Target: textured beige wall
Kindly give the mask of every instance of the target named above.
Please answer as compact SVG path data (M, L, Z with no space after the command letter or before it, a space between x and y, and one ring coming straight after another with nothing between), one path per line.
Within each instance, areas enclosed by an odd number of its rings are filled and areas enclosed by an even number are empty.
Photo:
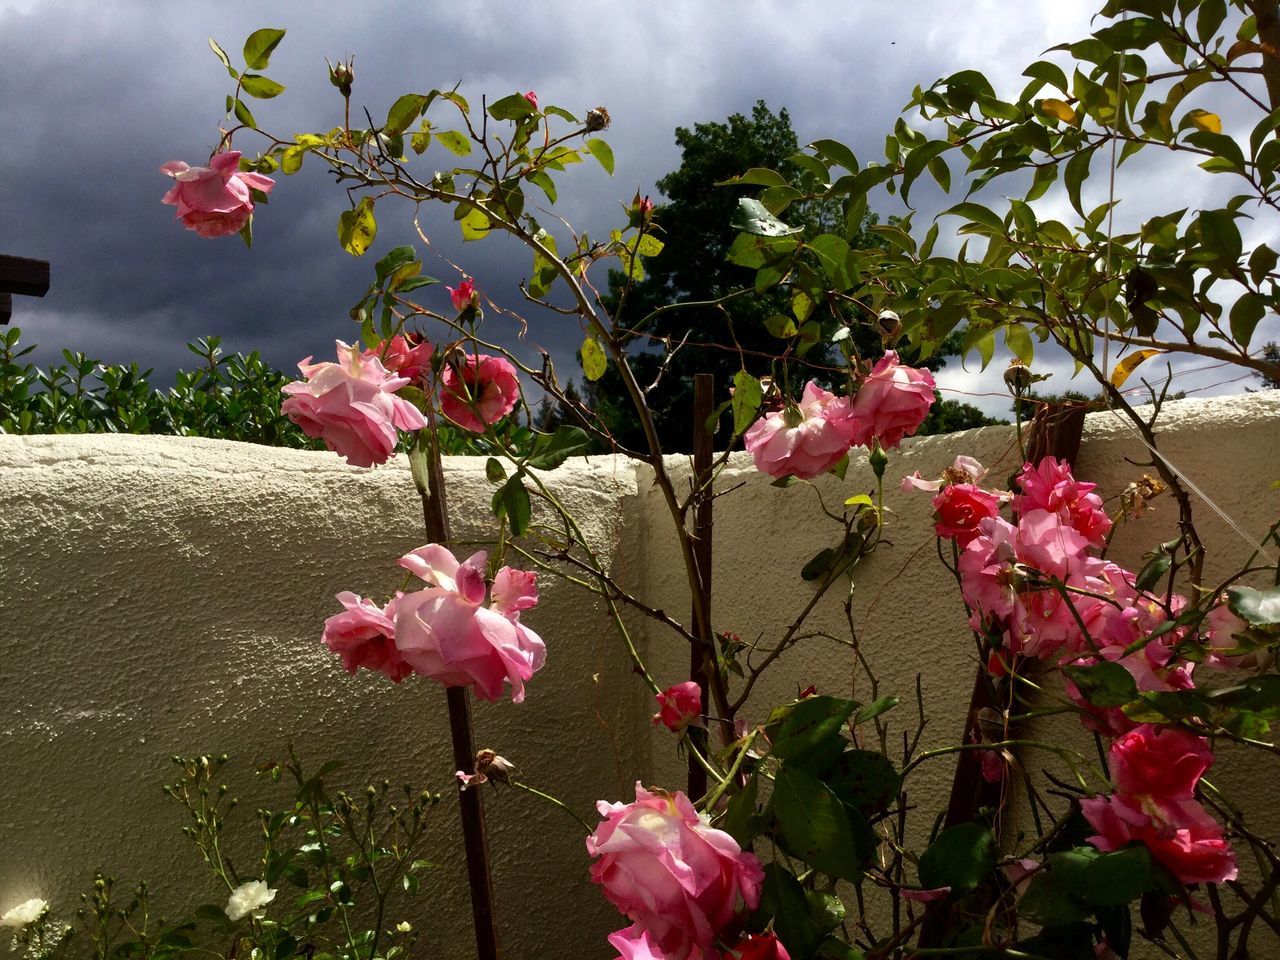
M305 759L347 758L333 784L355 788L384 775L449 792L451 771L443 692L421 681L393 687L377 676L348 677L317 640L338 589L385 593L395 586L394 557L421 543L419 511L404 463L369 471L347 468L331 455L171 437L0 437L0 835L0 907L37 894L70 909L96 865L125 878L150 877L162 906L216 899L216 889L183 846L177 812L158 792L171 754L223 750L239 760L235 784L249 810L264 800L250 769L295 742ZM544 575L541 604L526 619L548 641L549 657L523 705L477 705L478 738L518 763L527 781L547 787L583 812L599 794L627 797L634 779L678 786L683 768L664 732L650 729L651 700L634 680L601 606L575 588ZM858 569L853 618L884 692L911 698L918 673L930 713L925 746L952 742L964 714L975 665L956 590L933 553L926 496L902 494L896 481L914 469L934 476L960 452L976 456L1002 477L1017 467L1011 428L908 441L888 466L886 501L895 514L889 540ZM797 570L836 530L818 509L874 484L865 460L853 464L844 483L827 477L810 488L774 489L738 454L727 467L722 488L744 484L717 503L714 613L717 628L768 641L793 618L812 590ZM608 957L602 938L618 921L587 880L581 841L564 814L509 792L487 795L504 937L513 957L564 955L565 917L571 917L577 958ZM1280 513L1280 400L1280 393L1168 404L1161 448L1254 538ZM659 496L646 473L606 457L571 462L552 475L553 486L618 575L676 616L687 614L688 598ZM424 955L452 959L471 955L453 803L441 806L429 856L440 863L412 919L428 938ZM855 686L847 647L815 637L786 654L747 707L750 718L813 682L825 693L870 697L865 681ZM1112 414L1090 416L1078 471L1111 497L1139 473L1145 450ZM446 464L458 538L480 541L490 528L482 461L456 459ZM664 683L682 679L688 656L678 639L633 620L648 668ZM1134 566L1147 546L1171 536L1175 506L1162 498L1154 515L1118 534L1115 556ZM1238 563L1249 548L1204 506L1198 508L1214 574ZM1227 761L1217 779L1247 802L1274 795L1275 770L1243 769ZM941 759L921 770L913 795L926 808L944 802L952 765ZM813 628L847 637L841 597L828 597L815 610ZM890 716L896 733L914 720L906 703ZM673 457L670 467L684 484L688 465ZM926 830L933 816L922 809L915 823Z

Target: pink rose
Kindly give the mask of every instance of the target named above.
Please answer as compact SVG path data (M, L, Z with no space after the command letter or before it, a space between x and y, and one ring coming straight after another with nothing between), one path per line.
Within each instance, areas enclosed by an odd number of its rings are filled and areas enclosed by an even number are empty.
M659 949L647 932L637 924L608 935L608 941L619 953L617 960L667 960L668 955Z
M523 96L530 104L534 110L538 110L538 99L534 91L530 90L523 94Z
M945 469L937 480L925 480L918 470L901 481L900 487L905 493L914 490L936 492L947 484L977 484L988 472L978 460L964 455L958 455L951 466Z
M466 356L461 363L447 362L444 367L441 409L445 416L462 428L475 433L484 433L487 424L495 423L513 410L519 398L519 385L515 367L503 357L475 354Z
M1117 791L1133 795L1144 795L1170 801L1191 799L1201 776L1213 763L1214 757L1207 740L1179 728L1144 724L1117 739L1110 748L1111 775Z
M461 312L469 307L474 305L476 298L474 280L468 276L462 280L457 288L446 286L446 290L450 293L452 305L456 311Z
M305 380L288 383L281 389L287 396L280 409L309 436L321 439L327 448L340 454L351 464L365 467L386 462L393 454L398 438L397 430L408 431L422 429L426 424L421 412L410 402L395 395L395 391L409 383L408 378L392 376L376 358L365 358L357 348L337 341L338 362L311 363L310 356L298 364Z
M405 378L414 383L419 382L430 368L430 360L434 351L433 345L417 335L396 334L388 341L375 348L366 349L361 356L365 359L379 359L386 370Z
M673 732L680 733L689 725L701 725L702 702L700 686L692 680L673 685L655 696L660 711L653 715L652 721L654 725L662 724Z
M853 444L869 446L874 438L886 449L897 447L903 438L914 433L926 418L935 398L935 382L929 370L909 367L901 364L896 351L887 351L862 383L853 399L849 414L853 430Z
M479 552L461 563L446 547L431 543L402 557L398 564L429 584L429 588L404 595L396 600L395 637L400 654L416 672L448 686L470 686L479 699L500 700L506 683L511 684L511 701L518 703L524 699L524 685L545 662L544 641L519 621L520 612L537 603L535 575L502 567L495 578L491 604L486 606L485 553Z
M851 445L852 432L847 420L848 400L836 397L811 380L805 387L800 403L767 414L752 425L744 434L744 443L760 471L775 478L791 475L804 480L815 478L832 467L847 453Z
M175 185L162 197L162 202L176 206L175 218L182 220L186 228L208 238L231 235L241 230L255 209L250 190L256 189L265 194L272 190L275 182L269 177L256 173L239 171L238 166L241 155L239 151L226 151L213 156L208 167L192 167L183 161L172 161L162 165L159 170L175 180Z
M1196 685L1191 677L1194 664L1187 662L1174 663L1164 667L1155 667L1146 652L1156 644L1152 643L1142 650L1124 657L1124 647L1118 646L1105 648L1100 651L1104 659L1120 663L1133 676L1139 692L1162 692L1191 689ZM1118 707L1105 708L1094 706L1085 700L1074 683L1064 676L1064 683L1068 697L1082 710L1081 721L1086 728L1111 738L1119 737L1138 726ZM1097 662L1094 657L1073 660L1081 666Z
M1020 514L1035 510L1044 510L1058 515L1093 545L1101 545L1112 525L1099 496L1093 493L1097 484L1078 481L1073 476L1070 465L1053 457L1045 457L1038 465L1024 464L1017 482L1022 494L1014 496L1013 509Z
M394 617L396 600L392 600L384 609L372 601L344 591L336 596L346 611L326 618L322 640L330 650L340 656L346 670L353 674L361 667L382 673L397 683L413 671L400 655L395 645Z
M954 539L960 547L964 547L979 534L978 524L985 518L998 516L1001 500L995 495L981 489L970 483L949 483L931 499L936 518L935 529L937 536L946 539Z
M591 880L601 885L609 901L642 929L667 960L689 960L711 954L716 937L738 916L740 903L750 910L758 905L763 877L762 865L752 853L744 852L730 835L703 822L684 793L650 792L637 783L635 803L597 803L603 821L586 841L588 853L597 860L591 867Z
M1081 800L1081 813L1099 834L1088 838L1092 845L1105 852L1122 849L1135 840L1144 844L1154 858L1184 883L1218 883L1237 878L1237 869L1234 853L1219 824L1195 800L1169 800L1116 794Z
M735 957L739 960L791 960L790 955L783 945L773 933L767 933L756 935L750 935L733 947L728 956Z

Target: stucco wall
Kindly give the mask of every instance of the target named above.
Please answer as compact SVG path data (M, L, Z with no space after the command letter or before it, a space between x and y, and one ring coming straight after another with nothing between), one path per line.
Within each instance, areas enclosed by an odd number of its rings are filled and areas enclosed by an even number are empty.
M422 542L419 509L403 462L375 470L350 469L331 455L200 440L135 437L0 437L0 826L0 908L38 894L69 910L97 865L125 879L150 878L162 907L219 899L183 842L177 809L159 793L172 754L215 750L233 755L246 814L272 794L253 782L252 767L295 743L305 760L346 759L333 783L355 789L383 776L450 791L451 769L443 693L427 683L346 675L318 642L320 624L341 588L383 595L396 585L393 558ZM543 576L541 604L526 619L548 641L549 658L523 705L476 705L477 738L517 762L524 776L585 812L601 793L626 797L634 780L679 785L683 768L665 733L649 728L650 700L632 676L602 608L574 586ZM912 697L918 673L931 715L925 745L952 741L963 716L975 668L955 588L933 554L926 502L897 491L897 479L914 469L934 476L960 452L976 456L1001 476L1014 471L1017 455L1010 427L908 441L889 466L886 499L894 514L889 540L858 569L853 622L885 692ZM874 485L866 460L852 464L844 483L827 477L810 489L774 489L739 455L731 458L721 488L743 484L717 503L714 604L716 628L767 639L791 620L810 593L797 570L833 533L816 508L819 494L834 502ZM511 792L487 796L504 938L511 957L564 956L566 916L583 959L609 956L602 937L618 920L587 880L581 840L562 813ZM1168 404L1161 448L1255 539L1280 511L1280 396L1276 393ZM552 475L552 485L617 574L677 617L687 613L688 599L659 498L646 472L610 458L572 461ZM412 919L428 938L424 955L451 959L472 955L453 803L440 807L430 855L439 865ZM868 697L865 681L854 687L848 648L815 637L786 655L752 699L759 710L813 682L824 692ZM1139 473L1145 452L1114 414L1091 415L1077 471L1112 496ZM481 542L490 528L482 460L454 459L446 463L456 536ZM1150 545L1172 536L1175 505L1161 498L1154 515L1119 532L1114 555L1131 566ZM664 683L682 679L688 652L677 639L633 620L647 665ZM1238 563L1250 548L1204 506L1199 508L1212 575ZM1230 766L1216 778L1248 803L1270 797L1275 773ZM912 795L925 806L945 801L952 765L942 759L922 769ZM847 636L841 596L820 602L812 627ZM671 468L681 479L688 465L673 457ZM933 817L922 809L915 822L926 830Z

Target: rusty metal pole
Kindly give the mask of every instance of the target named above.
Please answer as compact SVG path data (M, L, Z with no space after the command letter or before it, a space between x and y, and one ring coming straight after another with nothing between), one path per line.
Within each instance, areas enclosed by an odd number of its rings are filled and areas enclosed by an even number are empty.
M470 890L478 960L497 960L499 953L485 819L480 790L460 791L460 811ZM448 544L450 537L442 463L437 442L432 434L426 459L427 489L420 489L426 532L430 542ZM451 687L446 690L449 721L456 769L473 774L476 752L471 722L470 697L466 687Z
M714 438L707 423L714 410L714 377L710 374L696 374L694 379L693 430L693 484L698 492L693 511L693 550L698 582L692 586L692 624L699 643L690 645L690 679L698 683L701 693L701 713L705 718L710 711L707 670L714 668L714 639L710 634L713 504L710 487L711 469L714 453ZM707 772L691 753L688 764L688 796L695 800L707 792ZM688 731L691 744L705 755L708 743L707 728L690 727ZM707 625L701 630L698 623Z

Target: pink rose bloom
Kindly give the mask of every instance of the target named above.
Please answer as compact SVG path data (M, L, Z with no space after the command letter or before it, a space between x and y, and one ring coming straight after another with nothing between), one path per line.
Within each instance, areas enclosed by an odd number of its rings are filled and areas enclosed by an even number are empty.
M366 359L357 348L337 340L338 362L311 363L310 356L298 364L305 379L285 384L281 391L287 395L280 409L309 436L321 439L328 449L341 455L352 465L367 467L386 462L393 454L398 438L397 430L410 431L421 429L427 425L420 411L410 402L395 395L395 391L409 383L408 379L391 375L376 358Z
M212 238L234 234L241 230L255 209L250 190L255 189L265 194L272 190L275 182L269 177L256 173L239 171L238 166L241 155L237 150L215 154L208 167L193 167L182 161L171 161L161 166L160 171L176 180L175 184L162 199L162 203L176 206L175 218L182 220L185 227L203 237Z
M971 539L960 555L958 565L962 594L966 603L983 622L1008 622L1022 609L1019 594L1020 576L1015 569L1017 528L997 516L980 520L978 535Z
M970 483L950 483L934 496L932 500L936 518L935 531L939 538L954 539L962 549L979 534L978 524L985 518L998 516L1000 500L997 496L981 489Z
M617 960L666 960L668 955L658 948L647 932L637 924L608 935L608 941L619 953Z
M1171 801L1191 799L1201 776L1215 761L1207 740L1176 727L1143 724L1116 740L1110 748L1111 774L1117 791L1125 794L1150 796Z
M1090 544L1101 545L1113 523L1105 511L1101 498L1094 493L1097 484L1076 481L1068 464L1046 456L1036 467L1025 463L1017 482L1022 494L1014 496L1013 509L1021 514L1033 510L1043 510L1059 515L1063 521L1079 532Z
M782 410L767 413L747 430L744 436L745 447L752 455L758 469L769 476L780 478L790 475L805 480L817 477L835 465L850 450L852 433L848 420L848 400L836 397L811 380L806 386L799 405L789 405Z
M446 290L450 293L452 305L456 311L461 312L475 303L475 286L472 278L468 277L462 280L457 288L446 286Z
M936 492L947 484L978 484L988 471L974 458L958 454L951 466L944 471L941 477L935 480L924 480L918 470L901 481L900 487L905 493L914 490Z
M519 386L515 367L503 357L475 354L466 356L459 365L449 361L444 365L441 409L445 416L462 428L475 433L484 433L486 425L495 423L513 410L519 398Z
M353 593L344 591L336 596L346 611L326 618L322 640L330 650L340 656L346 670L354 675L360 666L381 673L397 683L413 671L400 655L395 645L394 617L396 600L392 601L384 608Z
M1089 547L1089 541L1058 515L1044 510L1036 509L1021 514L1017 526L1017 554L1019 561L1035 571L1065 580L1073 566L1072 561L1084 557Z
M530 104L534 110L538 110L538 99L534 91L530 90L522 95Z
M1234 853L1219 824L1195 800L1169 800L1115 794L1081 801L1081 812L1098 833L1087 840L1104 853L1122 849L1134 840L1144 844L1154 858L1184 883L1218 883L1237 878L1237 869Z
M758 906L764 870L755 855L743 851L731 836L704 823L684 793L650 792L637 783L635 803L597 803L603 821L586 841L588 854L597 859L591 866L591 880L601 885L610 902L640 927L667 960L691 960L713 954L715 938L737 917L740 902L749 910Z
M913 434L925 420L935 400L935 382L929 370L909 367L901 364L896 351L887 351L860 386L853 400L849 414L854 433L853 444L869 446L876 438L885 449L896 448L904 437Z
M680 733L689 725L701 725L702 704L700 687L695 681L686 681L670 687L655 696L660 711L653 715L652 721L654 725L662 724L673 732Z
M768 933L757 935L750 935L733 948L727 956L737 958L737 960L791 960L790 955L783 945L773 933Z
M361 356L365 359L378 359L387 371L416 383L430 370L430 360L435 349L431 343L415 335L396 334L392 339L374 348L366 349Z
M506 683L511 684L511 701L518 703L524 699L524 685L545 662L545 647L541 639L519 621L520 613L537 603L535 575L505 567L499 570L493 584L492 603L486 606L485 553L481 551L461 563L446 547L431 543L402 557L398 564L429 584L429 588L398 597L395 614L395 638L400 654L416 672L448 686L469 686L479 699L500 700Z
M1103 648L1100 652L1105 659L1120 663L1134 677L1138 692L1164 692L1193 689L1195 685L1192 675L1194 663L1180 662L1157 668L1146 653L1154 644L1125 657L1123 646ZM1068 697L1082 710L1081 721L1086 728L1110 738L1119 737L1139 726L1118 707L1104 708L1095 706L1085 701L1075 684L1064 676L1064 684ZM1096 662L1096 657L1071 658L1071 662L1086 665Z
M1211 666L1241 669L1256 669L1269 660L1271 654L1265 649L1233 653L1229 652L1245 646L1250 628L1248 624L1231 610L1224 599L1209 611L1201 625L1201 633L1208 642L1210 654L1205 662Z

